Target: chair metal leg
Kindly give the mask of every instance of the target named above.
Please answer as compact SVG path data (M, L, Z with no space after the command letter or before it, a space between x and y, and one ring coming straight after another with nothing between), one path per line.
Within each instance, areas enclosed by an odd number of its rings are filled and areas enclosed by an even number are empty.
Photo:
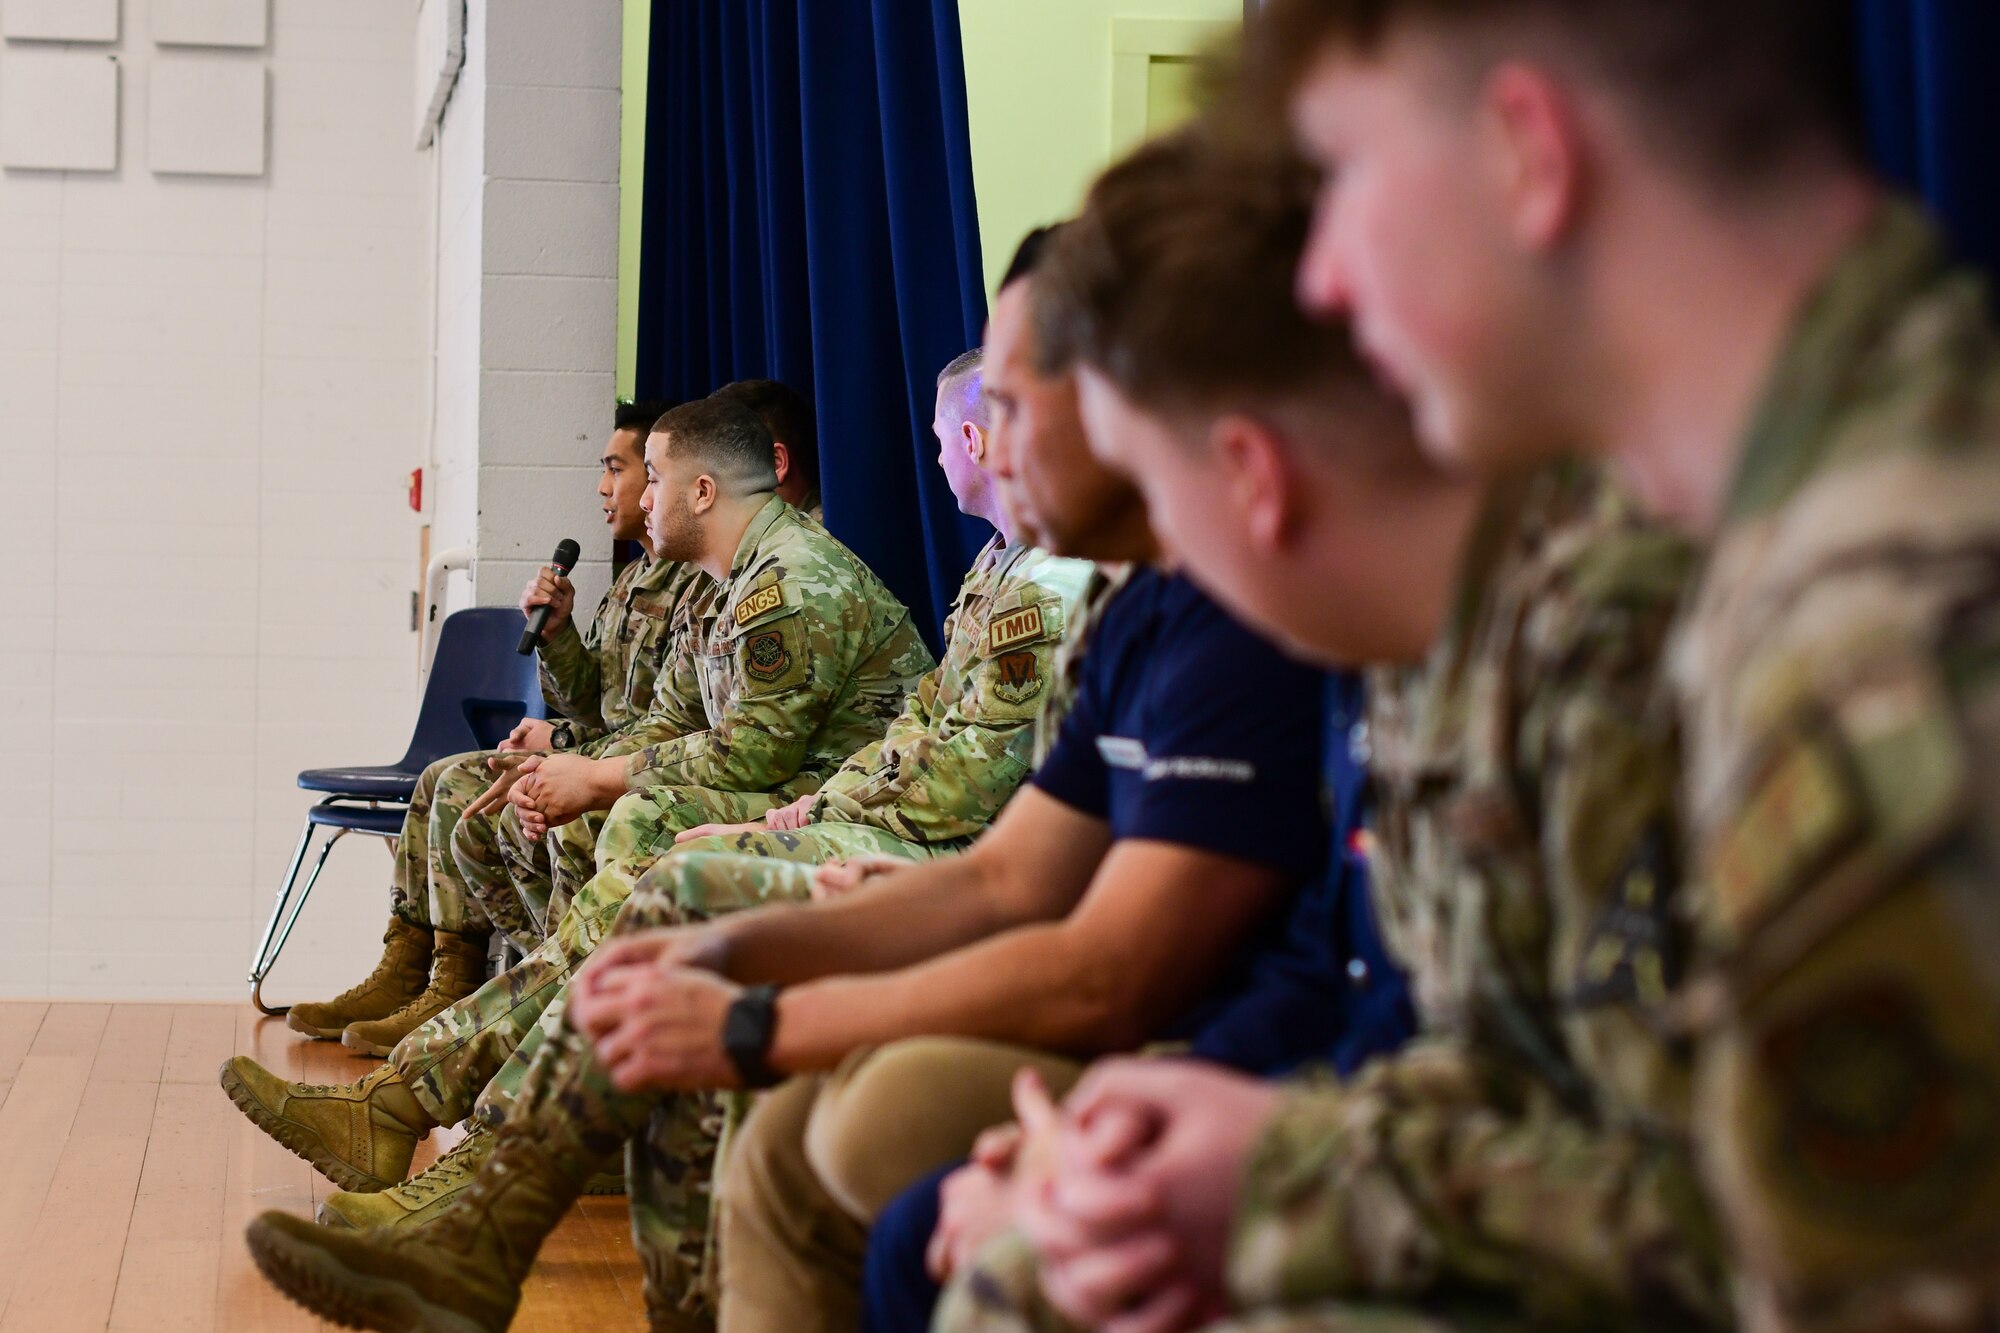
M269 1006L262 1000L262 983L284 948L334 845L350 831L344 828L335 828L320 852L310 875L286 914L286 906L291 899L298 872L308 851L314 827L309 820L257 951L249 978L252 1004L267 1016L283 1016L291 1006ZM282 929L278 923L284 917Z

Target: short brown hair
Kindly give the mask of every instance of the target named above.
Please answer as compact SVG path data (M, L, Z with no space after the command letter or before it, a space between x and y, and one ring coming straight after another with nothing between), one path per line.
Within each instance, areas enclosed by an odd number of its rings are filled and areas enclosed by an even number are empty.
M1314 177L1296 158L1267 150L1259 152L1185 131L1144 145L1099 177L1082 212L1055 240L1035 270L1035 349L1042 373L1054 375L1080 361L1108 377L1129 399L1149 407L1200 411L1256 400L1298 400L1371 382L1343 324L1316 324L1300 311L1294 295L1294 276L1310 223Z
M1504 31L1504 25L1531 24L1561 43L1640 113L1641 131L1657 149L1726 184L1751 184L1768 177L1802 150L1834 146L1852 160L1862 160L1864 141L1857 40L1850 0L1270 0L1245 37L1243 89L1254 98L1286 95L1331 45L1366 57L1399 30L1421 23L1440 30Z
M651 434L667 436L669 456L692 459L722 482L730 483L739 493L772 490L776 485L774 442L770 430L754 411L728 398L712 396L679 406L658 417Z

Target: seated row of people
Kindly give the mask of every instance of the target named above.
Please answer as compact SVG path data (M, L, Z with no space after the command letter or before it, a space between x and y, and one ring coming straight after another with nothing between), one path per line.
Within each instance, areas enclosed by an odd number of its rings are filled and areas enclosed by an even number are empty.
M524 963L426 1019L358 1085L291 1085L239 1057L222 1080L250 1118L344 1186L319 1221L266 1213L247 1237L263 1272L325 1318L378 1329L505 1329L549 1231L621 1152L655 1328L1167 1331L1241 1315L1254 1328L1975 1329L1995 1317L1992 976L1979 959L1997 924L1974 780L1990 650L1995 352L1914 217L1874 200L1810 267L1766 279L1804 309L1788 360L1771 334L1759 369L1778 381L1730 503L1732 449L1643 461L1644 509L1594 459L1707 409L1657 378L1583 409L1566 370L1522 334L1660 334L1652 303L1625 302L1559 234L1632 241L1637 197L1682 202L1694 247L1761 227L1674 136L1652 96L1624 97L1631 30L1794 78L1792 60L1746 36L1813 19L1787 0L1678 4L1609 0L1593 23L1555 27L1531 0L1464 7L1276 0L1254 27L1247 91L1211 123L1141 148L1098 180L1079 218L1027 241L995 298L982 355L940 375L936 429L954 493L1002 533L966 577L937 666L853 554L773 497L772 432L716 399L662 414L644 443L651 552L699 566L629 748L577 756L526 730L476 805L524 902ZM1868 193L1799 109L1792 220ZM1449 292L1411 280L1407 235L1486 221ZM1518 207L1355 221L1341 201L1476 188ZM1855 485L1884 485L1893 517L1841 546ZM470 1120L459 1147L406 1183L419 1137ZM1661 499L1690 486L1710 493L1721 544ZM1307 170L1259 100L1276 87L1321 170ZM1404 369L1415 411L1382 386L1342 315L1376 359ZM1628 205L1590 213L1584 176ZM1848 453L1821 447L1843 415Z

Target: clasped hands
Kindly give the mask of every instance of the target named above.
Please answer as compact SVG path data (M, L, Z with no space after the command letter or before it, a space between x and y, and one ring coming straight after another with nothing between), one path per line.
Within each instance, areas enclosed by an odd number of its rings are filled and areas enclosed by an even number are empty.
M1280 1096L1277 1087L1191 1061L1124 1059L1099 1064L1057 1109L1031 1070L1017 1076L1013 1095L1019 1123L990 1130L975 1145L972 1162L944 1181L939 1225L926 1257L940 1281L964 1266L986 1242L1011 1226L1022 1231L1039 1255L1043 1294L1069 1320L1113 1333L1174 1333L1215 1319L1226 1311L1225 1265L1246 1162Z
M571 1023L589 1039L617 1089L625 1093L724 1089L738 1086L741 1079L723 1047L724 1016L743 988L721 975L726 953L720 933L709 926L655 929L606 939L576 974L569 992L568 1013Z
M516 808L522 832L532 840L540 840L552 828L565 824L590 811L608 809L625 790L625 759L619 758L594 759L575 754L522 753L510 750L503 741L502 752L487 761L498 776L488 790L466 808L467 816L494 810L509 802Z

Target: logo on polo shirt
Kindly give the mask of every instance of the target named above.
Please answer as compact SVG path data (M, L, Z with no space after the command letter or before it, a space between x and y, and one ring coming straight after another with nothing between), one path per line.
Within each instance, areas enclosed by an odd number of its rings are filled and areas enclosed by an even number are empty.
M1135 738L1100 736L1096 743L1102 758L1111 767L1141 772L1147 781L1184 780L1246 784L1256 781L1257 772L1253 764L1242 759L1201 756L1171 756L1158 759L1150 758L1143 742Z

